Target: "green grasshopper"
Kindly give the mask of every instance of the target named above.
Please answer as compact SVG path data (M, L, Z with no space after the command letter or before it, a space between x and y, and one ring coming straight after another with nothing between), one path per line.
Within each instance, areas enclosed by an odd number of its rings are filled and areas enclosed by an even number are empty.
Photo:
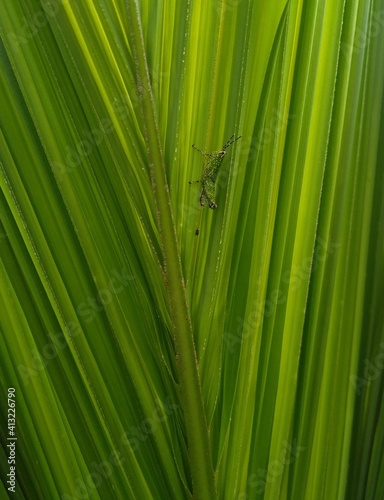
M208 203L209 208L214 210L218 207L215 201L215 184L220 167L227 150L229 146L242 137L240 136L235 139L233 134L228 141L224 145L221 150L210 153L203 152L194 145L191 146L201 153L207 161L204 168L202 178L199 180L193 181L189 181L190 184L198 182L201 182L202 186L202 190L200 198L200 204L203 208Z

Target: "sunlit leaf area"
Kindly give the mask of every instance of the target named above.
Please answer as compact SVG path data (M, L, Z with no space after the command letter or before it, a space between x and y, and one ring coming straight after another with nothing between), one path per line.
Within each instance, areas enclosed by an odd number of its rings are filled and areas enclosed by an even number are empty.
M0 374L1 468L0 499L239 500L382 500L384 496L384 121L384 0L317 1L313 0L178 0L0 0Z

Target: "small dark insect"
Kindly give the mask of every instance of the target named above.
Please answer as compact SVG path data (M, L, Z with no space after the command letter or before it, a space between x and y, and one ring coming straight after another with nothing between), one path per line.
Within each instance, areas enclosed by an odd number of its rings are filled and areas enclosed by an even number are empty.
M204 167L202 178L199 180L189 182L190 184L198 182L201 182L202 186L202 192L200 198L200 204L203 208L208 203L209 208L216 209L217 205L215 201L215 184L218 173L224 157L229 146L242 137L240 136L235 139L233 134L228 141L224 145L221 150L210 153L203 152L194 145L191 146L201 153L207 161Z
M201 231L197 228L195 232L195 235L198 236L200 232Z

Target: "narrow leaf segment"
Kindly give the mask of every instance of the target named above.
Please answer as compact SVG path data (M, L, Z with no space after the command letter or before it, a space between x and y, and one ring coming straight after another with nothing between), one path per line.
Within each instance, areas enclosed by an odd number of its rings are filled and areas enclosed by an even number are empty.
M144 121L145 132L158 218L158 224L161 240L171 313L181 397L187 437L194 498L204 500L217 498L209 435L201 390L196 352L193 337L192 326L186 296L176 236L162 151L157 116L150 81L145 51L139 8L137 0L126 0L129 25L129 38L136 67L137 85Z

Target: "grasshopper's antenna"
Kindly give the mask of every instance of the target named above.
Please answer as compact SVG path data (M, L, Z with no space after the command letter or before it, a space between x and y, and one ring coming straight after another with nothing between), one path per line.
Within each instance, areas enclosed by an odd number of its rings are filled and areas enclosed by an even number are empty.
M234 140L235 134L233 134L225 144L222 149L223 150L225 151L227 148L241 138L243 136L239 136L235 139Z
M204 157L209 158L211 155L210 154L203 151L198 148L193 144L192 147L204 156Z

